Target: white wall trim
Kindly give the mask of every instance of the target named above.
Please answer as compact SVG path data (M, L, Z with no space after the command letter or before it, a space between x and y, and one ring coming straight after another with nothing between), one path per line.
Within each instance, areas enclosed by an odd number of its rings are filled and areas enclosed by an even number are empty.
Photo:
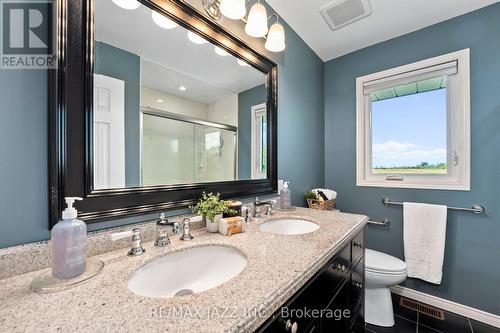
M395 294L437 307L444 310L458 314L495 327L500 328L500 316L477 309L451 301L418 291L397 285L392 287L391 286L391 291Z

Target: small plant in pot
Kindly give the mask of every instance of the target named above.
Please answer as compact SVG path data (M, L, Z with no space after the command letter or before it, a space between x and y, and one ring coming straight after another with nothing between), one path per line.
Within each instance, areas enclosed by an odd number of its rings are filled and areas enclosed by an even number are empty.
M220 200L220 194L207 193L203 192L202 196L196 205L190 207L194 214L203 216L205 220L206 224L207 231L212 232L218 232L219 226L219 219L222 218L223 213L230 214L234 214L234 210L231 209L231 205L230 201Z

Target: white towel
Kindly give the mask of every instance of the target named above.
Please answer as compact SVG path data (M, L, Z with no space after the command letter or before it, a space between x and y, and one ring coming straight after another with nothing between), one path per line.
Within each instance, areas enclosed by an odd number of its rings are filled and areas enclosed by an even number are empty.
M326 196L329 200L336 199L337 195L337 192L333 191L334 190L326 189L316 188L311 191L317 195L318 193L318 191L322 191Z
M404 248L405 260L407 267L408 277L418 278L436 284L440 284L442 277L442 269L444 258L447 212L447 206L417 203L404 202Z

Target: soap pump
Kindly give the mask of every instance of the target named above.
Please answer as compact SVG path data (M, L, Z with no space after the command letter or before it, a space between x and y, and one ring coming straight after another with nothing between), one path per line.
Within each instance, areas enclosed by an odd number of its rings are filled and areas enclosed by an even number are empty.
M289 182L284 182L284 184L282 189L280 192L280 208L283 209L290 209L291 207L291 191L289 188Z
M76 200L82 201L82 198L74 197L65 197L67 207L62 213L62 219L53 228L51 232L52 258L52 262L51 266L52 270L52 277L59 279L67 279L75 277L85 272L86 266L86 247L87 227L85 223L77 218L78 214L73 205Z

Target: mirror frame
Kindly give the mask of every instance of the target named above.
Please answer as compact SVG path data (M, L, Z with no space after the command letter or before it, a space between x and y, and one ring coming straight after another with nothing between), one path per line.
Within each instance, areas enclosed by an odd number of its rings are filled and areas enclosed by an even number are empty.
M221 47L233 55L246 61L255 68L266 74L268 137L268 162L267 179L167 185L98 190L93 189L92 133L93 83L93 9L94 0L57 0L57 43L58 69L49 71L49 229L57 222L64 207L64 196L78 196L85 199L77 205L80 217L88 223L93 223L168 210L185 208L195 202L203 191L218 192L225 198L231 198L276 193L277 187L277 65L209 18L181 0L137 0L144 5L165 15L186 29L196 32L215 45Z

